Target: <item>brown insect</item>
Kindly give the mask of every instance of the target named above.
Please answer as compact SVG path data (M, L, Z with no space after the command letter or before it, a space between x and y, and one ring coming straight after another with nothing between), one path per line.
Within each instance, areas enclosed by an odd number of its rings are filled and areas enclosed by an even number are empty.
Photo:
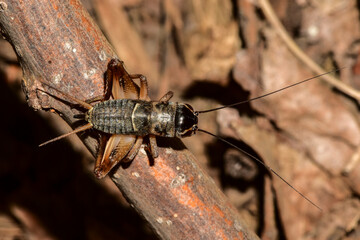
M138 74L129 74L125 69L121 60L113 59L109 62L106 74L104 95L100 96L84 101L75 98L63 92L48 84L44 83L43 84L55 90L77 104L87 110L84 114L74 116L83 119L88 123L72 131L50 140L40 145L42 146L68 136L88 129L93 128L103 133L101 137L99 149L94 171L97 178L102 178L106 176L112 168L120 162L125 162L133 160L140 148L145 136L149 138L147 149L154 158L158 157L158 153L155 136L172 137L176 137L180 138L194 135L198 131L204 132L213 136L223 141L246 154L260 163L272 172L304 198L313 205L320 209L319 207L297 190L271 168L255 157L229 142L209 132L198 128L197 124L199 114L218 110L238 105L264 97L305 82L323 75L319 75L261 96L241 102L203 111L196 111L188 104L173 102L168 102L174 94L170 91L166 94L158 101L150 101L148 94L148 85L145 76ZM140 86L138 86L132 79L140 79ZM93 106L89 103L95 103Z
M150 101L148 94L148 86L145 76L138 74L129 74L125 69L122 62L117 59L113 59L109 62L106 76L104 96L100 96L84 101L75 98L63 92L48 84L44 83L43 84L55 90L87 110L85 114L75 117L82 118L89 123L78 128L73 131L43 143L39 147L79 132L92 128L105 133L100 140L100 146L96 162L94 171L97 178L102 178L106 176L112 168L121 161L124 162L130 161L135 157L141 146L144 137L149 137L148 149L154 159L158 154L155 136L172 137L181 137L190 136L196 132L197 128L197 114L190 105L181 103L169 102L170 99L174 94L170 91L166 94L158 101ZM135 84L133 79L140 79L140 88ZM89 103L100 102L93 105Z

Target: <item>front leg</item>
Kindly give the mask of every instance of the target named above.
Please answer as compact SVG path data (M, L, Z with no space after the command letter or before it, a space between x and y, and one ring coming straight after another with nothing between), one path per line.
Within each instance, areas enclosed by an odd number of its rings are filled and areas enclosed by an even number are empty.
M139 99L142 100L150 100L149 96L148 95L148 85L147 80L145 76L140 74L131 74L130 77L132 79L140 79L140 88Z
M168 92L164 95L164 96L160 98L159 102L167 102L173 97L173 93L174 92L170 91Z
M154 135L150 135L149 138L149 143L148 148L151 148L149 149L148 149L150 153L153 158L157 158L158 156L158 149L156 141L156 137Z

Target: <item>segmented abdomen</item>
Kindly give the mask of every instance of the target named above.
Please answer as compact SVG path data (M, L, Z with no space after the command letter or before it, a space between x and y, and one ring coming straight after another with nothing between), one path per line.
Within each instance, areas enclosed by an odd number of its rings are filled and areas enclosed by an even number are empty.
M128 135L145 136L150 134L160 136L171 137L175 137L175 114L178 104L170 102L153 102L140 100L122 99L110 100L98 103L90 110L86 113L85 120L92 124L94 128L103 132L111 134L121 134Z
M127 99L121 99L119 100L111 100L102 102L95 105L89 115L88 121L93 124L94 128L103 132L113 134L133 134L137 135L133 127L132 120L132 116L134 108L137 103L136 101Z

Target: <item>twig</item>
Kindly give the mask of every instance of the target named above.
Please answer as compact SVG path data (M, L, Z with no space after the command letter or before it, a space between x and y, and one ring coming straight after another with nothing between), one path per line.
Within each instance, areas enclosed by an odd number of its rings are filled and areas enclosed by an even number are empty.
M279 20L276 15L268 0L259 0L259 4L261 8L268 20L276 30L278 34L283 40L290 50L296 56L306 65L313 71L318 75L327 71L322 68L304 53L287 33L284 27ZM334 77L330 75L325 75L320 77L329 84L347 95L352 97L359 101L360 101L360 92L351 87Z
M74 122L73 115L78 112L61 101L35 90L42 87L38 79L55 86L61 90L80 99L87 99L101 94L103 90L103 75L110 58L115 57L111 47L78 0L66 1L55 0L51 1L36 1L32 0L24 1L7 0L0 3L0 26L3 34L11 42L17 54L24 73L24 87L27 94L29 105L37 109L47 108L51 107L61 113L63 118L70 124ZM160 237L164 239L259 239L254 233L248 230L235 208L231 206L226 198L207 174L201 170L192 154L185 149L179 140L164 139L159 152L159 157L154 160L152 167L147 156L141 151L129 166L120 167L112 174L111 178L135 209L145 218ZM96 155L97 142L89 136L82 140L94 156ZM127 216L118 216L122 218Z

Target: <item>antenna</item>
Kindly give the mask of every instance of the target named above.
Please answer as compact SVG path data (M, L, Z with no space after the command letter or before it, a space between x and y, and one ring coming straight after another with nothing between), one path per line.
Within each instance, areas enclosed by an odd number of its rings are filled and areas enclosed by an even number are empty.
M193 112L197 116L202 113L206 113L219 110L226 108L232 107L253 101L259 99L266 97L284 90L301 84L320 77L330 73L332 73L337 72L346 67L342 67L342 68L335 69L331 71L311 77L299 82L287 86L279 89L254 98L239 102L211 109ZM205 133L214 137L218 139L240 151L253 159L265 167L266 169L274 174L291 188L311 204L321 211L323 210L294 187L274 170L269 166L256 157L245 151L241 149L235 145L221 137L202 129L196 129L199 131Z
M243 101L227 105L226 105L212 109L197 111L198 114L203 113L205 113L215 111L226 108L232 107L246 103L259 99L263 98L268 96L279 92L284 90L301 84L314 79L318 78L327 74L328 74L340 71L342 69L346 67L342 67L342 68L335 69L331 71L318 75L314 76L299 82L287 86L274 91L257 97Z
M198 131L203 132L212 136L222 141L238 150L255 160L262 165L268 170L274 174L279 178L285 183L302 197L306 200L311 204L321 211L323 210L313 202L303 194L294 187L287 181L282 177L274 170L259 159L247 152L243 150L235 145L224 139L220 137L205 130L199 129L197 129Z

